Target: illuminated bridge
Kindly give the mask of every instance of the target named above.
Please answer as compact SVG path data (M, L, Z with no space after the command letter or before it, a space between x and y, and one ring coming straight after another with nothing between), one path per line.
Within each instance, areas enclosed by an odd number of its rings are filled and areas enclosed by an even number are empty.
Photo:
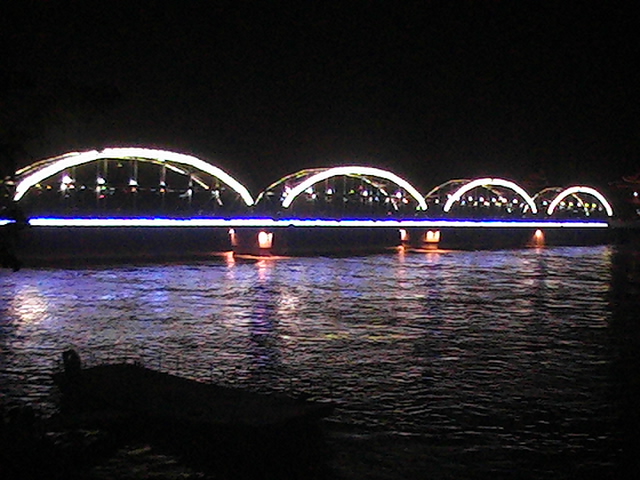
M130 147L71 153L40 161L18 171L14 182L5 186L9 201L0 224L7 226L18 225L9 213L10 205L17 205L29 222L20 244L29 251L68 250L71 255L79 251L126 251L155 253L159 250L212 251L233 249L236 253L281 254L394 247L404 243L415 248L493 248L503 246L602 242L614 212L608 200L596 189L583 185L548 187L532 195L515 182L501 178L456 179L437 186L424 195L407 180L389 171L369 166L346 166L304 169L279 179L254 197L242 183L209 162L193 156L161 150Z

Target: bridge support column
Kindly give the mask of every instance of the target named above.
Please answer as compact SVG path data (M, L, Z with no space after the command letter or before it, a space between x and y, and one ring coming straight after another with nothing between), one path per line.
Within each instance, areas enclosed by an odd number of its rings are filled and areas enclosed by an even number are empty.
M400 246L400 235L397 228L302 227L287 226L278 228L266 229L244 227L233 229L230 238L234 254L243 255L270 256L294 255L337 254L355 254L385 251Z
M400 229L400 237L403 245L410 248L425 249L437 249L439 245L441 237L441 230L436 229L411 228L413 229Z
M233 252L235 254L243 255L270 256L274 254L274 240L276 236L274 231L268 229L246 228L239 228L237 229L231 229L229 233Z

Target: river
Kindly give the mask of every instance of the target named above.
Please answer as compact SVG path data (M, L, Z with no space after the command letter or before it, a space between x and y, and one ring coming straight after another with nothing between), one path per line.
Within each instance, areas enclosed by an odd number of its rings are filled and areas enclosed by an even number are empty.
M302 393L337 404L335 414L326 421L331 473L337 478L532 478L620 478L637 470L640 432L640 254L635 247L600 246L482 251L397 252L371 256L241 259L223 254L205 263L95 267L78 269L50 268L0 271L0 394L3 402L24 401L45 412L54 412L57 398L49 375L59 367L60 352L69 347L77 348L86 364L133 358L152 367L198 379L263 391Z

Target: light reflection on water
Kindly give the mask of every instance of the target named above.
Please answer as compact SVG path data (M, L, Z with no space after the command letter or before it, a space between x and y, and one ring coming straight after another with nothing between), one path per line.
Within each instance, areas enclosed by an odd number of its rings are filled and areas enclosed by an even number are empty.
M418 466L397 465L399 478L425 466L445 476L457 473L447 469L453 458L459 466L482 458L487 473L523 468L556 471L562 466L541 467L536 456L575 458L580 471L613 468L623 460L630 437L620 421L622 403L612 399L612 392L624 388L635 377L615 374L620 343L637 362L635 343L628 344L629 311L637 311L637 296L628 293L637 272L637 253L623 254L608 246L533 250L407 253L339 258L224 259L207 265L165 265L67 270L42 269L0 273L0 379L5 400L20 399L53 409L49 376L58 366L59 353L70 345L78 349L89 364L130 356L154 367L192 377L265 391L286 391L334 401L339 407L330 421L345 451L367 438L358 454L374 455L382 434L385 456L396 449L428 451L430 460L414 458ZM611 327L619 314L624 317L626 332L615 341ZM414 439L408 446L397 439Z

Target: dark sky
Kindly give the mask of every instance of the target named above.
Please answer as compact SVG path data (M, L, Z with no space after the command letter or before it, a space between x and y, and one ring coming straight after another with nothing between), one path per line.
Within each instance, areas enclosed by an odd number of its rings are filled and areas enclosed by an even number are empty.
M422 191L451 178L497 175L522 180L538 174L547 176L549 186L585 182L597 186L639 170L640 137L637 64L640 54L635 13L607 2L588 2L576 9L567 2L474 1L462 2L297 2L287 6L278 2L89 2L23 1L3 15L4 69L25 72L43 89L55 92L59 85L118 87L120 99L90 121L75 121L73 127L55 125L26 149L34 159L80 148L96 148L109 145L151 145L203 156L233 174L255 192L283 175L305 167L350 163L377 165L405 176Z

